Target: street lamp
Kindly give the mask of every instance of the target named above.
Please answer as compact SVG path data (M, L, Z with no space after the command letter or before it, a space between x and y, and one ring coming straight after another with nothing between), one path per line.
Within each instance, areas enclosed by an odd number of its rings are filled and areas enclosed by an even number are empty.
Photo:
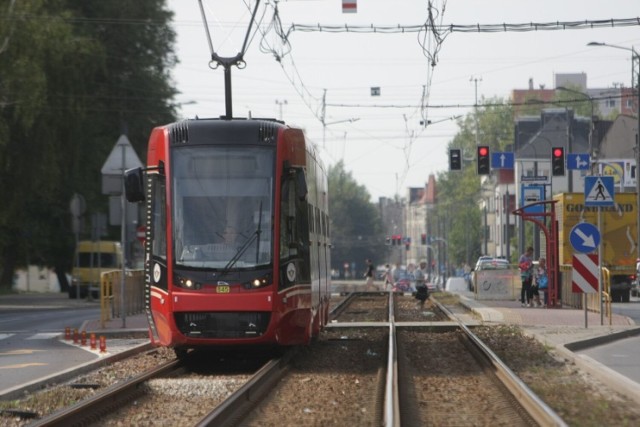
M638 103L636 111L637 117L637 126L635 152L636 162L635 176L636 180L636 215L637 221L636 225L637 237L636 243L637 249L637 258L640 259L640 175L639 177L640 169L640 56L633 47L626 47L600 42L591 42L586 45L589 46L604 46L629 51L632 53L632 88L635 76L633 75L634 67L634 61L638 60L637 74L638 74L635 87L638 98Z

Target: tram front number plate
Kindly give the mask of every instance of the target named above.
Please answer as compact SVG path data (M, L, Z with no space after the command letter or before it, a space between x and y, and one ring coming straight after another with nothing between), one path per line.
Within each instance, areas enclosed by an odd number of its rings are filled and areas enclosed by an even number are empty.
M215 288L217 289L217 293L229 293L230 291L230 286L226 285L219 285Z

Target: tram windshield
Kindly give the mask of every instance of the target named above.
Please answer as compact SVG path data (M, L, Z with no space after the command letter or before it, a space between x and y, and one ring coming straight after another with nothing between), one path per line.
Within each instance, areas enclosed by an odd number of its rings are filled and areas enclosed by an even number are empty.
M224 269L237 268L248 268L271 263L272 255L272 219L273 213L274 149L269 147L246 146L238 147L215 145L178 147L173 151L172 164L173 216L172 223L176 264L188 267Z

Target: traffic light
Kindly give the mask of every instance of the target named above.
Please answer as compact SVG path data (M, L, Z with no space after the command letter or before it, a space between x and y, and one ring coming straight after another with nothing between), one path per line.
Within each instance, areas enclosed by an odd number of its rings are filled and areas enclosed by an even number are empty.
M461 170L461 149L450 149L449 152L449 168L451 171L456 170Z
M477 146L477 171L478 175L490 175L490 150L489 146Z
M552 167L552 176L565 176L565 152L563 147L552 147L552 161L551 159Z

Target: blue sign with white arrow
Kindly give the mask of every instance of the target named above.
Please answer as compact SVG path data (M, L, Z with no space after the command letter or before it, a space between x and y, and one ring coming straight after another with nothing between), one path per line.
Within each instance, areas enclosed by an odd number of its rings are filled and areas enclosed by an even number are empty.
M491 165L492 169L514 169L515 160L513 152L493 152L491 158Z
M575 154L568 154L567 159L567 169L572 170L588 170L590 163L590 158L589 154L585 153L579 153Z
M578 224L573 227L570 233L570 242L575 250L582 253L589 253L595 251L599 244L601 237L600 232L596 226L589 223L584 222Z

